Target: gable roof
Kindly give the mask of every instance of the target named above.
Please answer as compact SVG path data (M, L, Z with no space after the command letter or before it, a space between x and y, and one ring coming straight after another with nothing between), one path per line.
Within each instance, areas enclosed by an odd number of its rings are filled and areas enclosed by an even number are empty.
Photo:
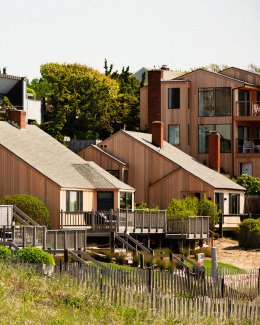
M223 70L220 71L220 73L226 72L226 71L230 70L234 70L246 72L252 74L258 75L259 77L260 73L260 72L259 72L252 70L248 70L235 67L230 67L228 68L227 68Z
M201 163L194 158L172 145L165 141L164 142L164 148L159 148L152 144L152 134L138 132L122 130L118 132L122 132L133 138L152 150L156 151L160 155L178 165L182 168L195 176L213 187L217 189L224 189L237 190L244 191L245 189L231 180Z
M83 159L36 126L32 125L27 125L26 131L20 130L6 122L0 122L0 144L21 159L38 171L63 188L86 189L111 189L134 190L133 188L122 182L101 168L93 162L88 162Z
M109 153L103 149L98 146L99 145L95 145L91 144L93 145L89 146L99 151L106 156L114 160L116 161L114 162L116 162L123 166L127 166L127 164L121 160L120 160L117 158L113 156Z
M202 72L216 75L216 76L232 80L240 83L244 85L253 86L255 86L255 84L250 83L243 80L237 79L221 73L222 72L216 72L205 70L200 68L193 71L187 73L179 77L172 79L172 81L185 80L186 76L188 76L195 73Z

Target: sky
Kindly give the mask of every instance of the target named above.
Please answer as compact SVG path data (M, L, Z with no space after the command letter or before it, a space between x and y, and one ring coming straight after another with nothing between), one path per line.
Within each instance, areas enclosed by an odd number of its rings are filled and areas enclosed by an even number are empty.
M124 66L130 66L130 71L134 72L143 67L154 68L166 64L173 70L186 70L214 63L247 69L249 64L260 66L260 0L80 0L0 0L1 15L0 40L0 69L6 66L8 74L27 77L29 80L40 77L40 65L51 62L68 63L80 63L104 72L103 66L105 58L119 70Z

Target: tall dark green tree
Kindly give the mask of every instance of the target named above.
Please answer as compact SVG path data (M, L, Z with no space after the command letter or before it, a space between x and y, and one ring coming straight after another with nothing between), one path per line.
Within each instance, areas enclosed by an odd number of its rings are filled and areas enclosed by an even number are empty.
M117 81L119 85L119 89L117 101L117 110L116 115L117 119L116 123L119 124L114 128L122 127L124 124L128 130L136 130L139 128L140 110L140 86L139 82L133 75L130 71L129 67L123 67L121 72L113 71L113 66L111 63L109 66L106 59L104 67L105 71L105 75Z

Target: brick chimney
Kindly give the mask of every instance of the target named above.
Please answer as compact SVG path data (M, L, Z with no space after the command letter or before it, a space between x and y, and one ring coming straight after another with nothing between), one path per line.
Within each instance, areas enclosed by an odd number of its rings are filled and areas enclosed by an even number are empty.
M153 145L154 145L160 148L163 148L163 136L164 132L163 127L163 122L159 121L156 121L152 122L152 141Z
M148 71L148 131L151 132L152 128L152 122L155 121L161 121L161 81L163 72L160 68L160 70L152 70Z
M9 110L8 115L8 117L11 123L15 125L18 128L22 130L25 130L26 128L26 112L21 110Z
M218 172L220 172L220 134L216 131L211 131L208 137L208 147L209 163L209 167L217 171Z

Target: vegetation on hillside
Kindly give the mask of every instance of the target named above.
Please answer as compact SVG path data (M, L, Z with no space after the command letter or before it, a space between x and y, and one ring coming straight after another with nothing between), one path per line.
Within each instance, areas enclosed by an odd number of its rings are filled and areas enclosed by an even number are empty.
M50 216L49 211L43 201L39 200L39 199L31 195L23 194L17 194L15 195L7 196L0 200L0 204L15 205L26 214L36 222L41 225L44 225L49 226L50 222Z

